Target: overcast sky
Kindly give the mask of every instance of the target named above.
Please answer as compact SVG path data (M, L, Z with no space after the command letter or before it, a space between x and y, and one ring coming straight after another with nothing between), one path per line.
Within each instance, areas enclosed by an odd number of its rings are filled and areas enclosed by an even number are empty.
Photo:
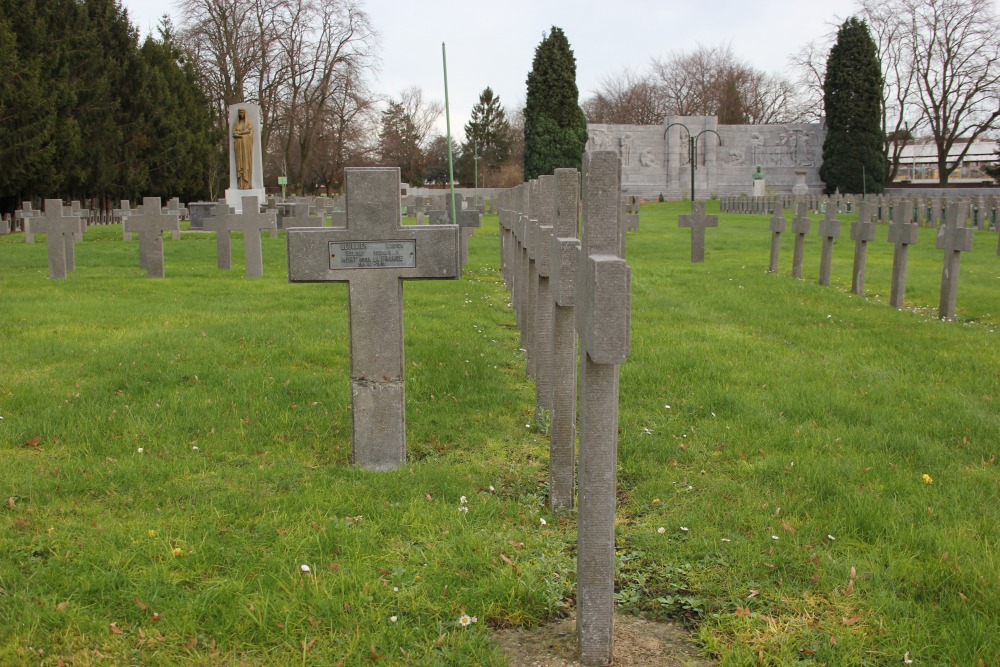
M367 0L364 4L380 37L381 70L374 88L384 95L395 95L412 84L422 87L425 99L444 101L441 47L443 41L447 48L452 135L458 138L481 91L490 85L506 107L524 102L526 81L536 47L553 24L563 29L575 53L581 102L600 86L600 82L627 67L644 71L651 59L675 52L689 52L699 45L712 46L728 43L739 58L759 69L771 72L788 70L788 56L811 40L819 40L854 11L856 0L703 0L699 2L668 0L501 0L492 4L464 0L429 0L407 3ZM173 0L121 0L142 34L155 30L160 15L167 13L180 24ZM438 125L444 134L444 118Z

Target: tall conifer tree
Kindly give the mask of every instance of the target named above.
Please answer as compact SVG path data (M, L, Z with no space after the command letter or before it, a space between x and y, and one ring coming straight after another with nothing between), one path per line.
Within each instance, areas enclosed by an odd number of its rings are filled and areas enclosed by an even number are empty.
M551 174L556 168L567 167L580 168L587 139L586 119L578 101L579 93L576 81L576 63L574 54L563 31L557 27L553 27L536 49L532 69L527 78L527 92L524 119L525 146L524 151L524 177L529 180L544 174Z
M823 146L823 163L819 172L829 194L837 190L843 193L882 192L884 188L884 173L883 132L881 123L883 99L883 80L877 48L864 21L852 16L842 24L829 56L823 84L827 134Z

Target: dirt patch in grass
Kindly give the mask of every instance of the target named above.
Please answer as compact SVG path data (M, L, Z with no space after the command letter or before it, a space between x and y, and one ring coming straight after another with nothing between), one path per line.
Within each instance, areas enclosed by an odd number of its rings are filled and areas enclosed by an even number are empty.
M701 657L688 632L677 624L654 622L628 615L616 615L614 625L613 666L620 667L708 667L713 663ZM532 629L514 628L498 630L493 634L493 639L508 659L510 667L577 667L581 665L577 649L575 615L565 619L551 622Z

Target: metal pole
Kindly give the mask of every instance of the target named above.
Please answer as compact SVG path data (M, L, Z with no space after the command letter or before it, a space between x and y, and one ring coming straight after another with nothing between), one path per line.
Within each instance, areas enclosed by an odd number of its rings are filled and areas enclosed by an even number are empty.
M478 144L474 142L474 169L475 191L475 205L478 209L479 204L478 185Z
M689 151L691 167L691 202L693 207L695 199L695 162L696 158L695 151L695 140L689 130Z
M450 118L448 90L447 64L445 43L442 41L442 53L444 80L446 127L448 150L448 159L451 202L451 220L452 224L458 224L455 200L455 190L453 166L452 141L450 127Z

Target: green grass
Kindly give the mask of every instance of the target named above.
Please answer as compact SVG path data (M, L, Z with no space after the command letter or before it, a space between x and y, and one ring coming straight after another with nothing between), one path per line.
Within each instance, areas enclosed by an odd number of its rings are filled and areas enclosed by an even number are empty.
M139 276L137 244L120 241L120 227L92 228L77 249L77 271L66 281L48 281L44 241L27 247L19 234L0 238L0 416L0 664L339 664L503 664L488 638L491 626L536 624L573 607L575 515L545 510L547 442L532 424L534 396L498 268L496 217L489 217L470 243L470 264L462 281L408 282L404 288L408 449L411 462L396 472L374 474L351 467L346 287L287 283L284 239L264 239L264 279L242 277L242 243L233 242L233 271L217 271L213 237L190 232L165 244L166 279ZM918 664L991 665L1000 657L1000 509L997 467L1000 271L995 234L977 233L974 250L963 256L956 323L936 320L941 264L929 229L911 249L905 311L886 305L892 257L884 226L870 248L866 298L849 294L852 248L846 226L835 250L832 288L818 287L819 238L809 235L803 282L790 277L792 234L785 234L780 275L768 275L768 216L723 215L719 229L707 229L705 264L689 264L689 231L675 227L683 203L644 205L640 232L627 237L633 284L632 352L621 373L617 599L622 611L687 622L705 651L724 664L898 664L907 650ZM466 629L457 624L462 612L479 619Z

